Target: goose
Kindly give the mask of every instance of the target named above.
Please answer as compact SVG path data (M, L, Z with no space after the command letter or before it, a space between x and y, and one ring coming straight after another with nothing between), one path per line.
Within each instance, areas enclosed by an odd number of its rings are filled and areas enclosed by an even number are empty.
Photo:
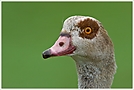
M53 46L46 50L42 53L43 58L45 59L56 56L64 56L62 55L73 57L71 58L75 61L76 67L78 69L76 69L78 77L78 88L82 89L89 88L111 88L112 83L115 75L117 66L116 64L114 51L114 47L112 42L107 32L104 28L100 21L92 17L88 16L70 16L64 21L62 30L61 31L58 39Z

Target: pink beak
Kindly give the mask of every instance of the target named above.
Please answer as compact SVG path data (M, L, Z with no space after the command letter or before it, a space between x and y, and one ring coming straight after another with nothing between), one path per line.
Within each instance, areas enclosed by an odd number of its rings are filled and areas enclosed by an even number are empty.
M52 56L61 56L70 54L74 53L72 52L75 51L76 48L74 48L76 47L71 44L71 37L70 36L66 36L66 34L62 35L61 35L52 47L46 50L42 53L44 59L48 58Z

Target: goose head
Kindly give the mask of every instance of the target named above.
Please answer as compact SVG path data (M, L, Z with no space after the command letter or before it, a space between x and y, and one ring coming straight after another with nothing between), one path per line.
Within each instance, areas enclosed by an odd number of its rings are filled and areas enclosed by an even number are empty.
M98 20L92 17L86 16L71 16L64 21L62 31L61 29L60 35L58 39L53 46L46 50L42 53L44 59L51 57L58 56L64 56L62 55L70 56L73 58L76 63L78 75L79 88L103 88L107 88L111 86L113 80L113 76L115 73L116 69L116 65L114 57L114 51L113 44L107 32L102 25Z

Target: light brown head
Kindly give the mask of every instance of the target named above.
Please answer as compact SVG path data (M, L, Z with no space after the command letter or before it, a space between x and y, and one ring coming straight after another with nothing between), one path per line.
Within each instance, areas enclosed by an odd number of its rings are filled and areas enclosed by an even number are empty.
M91 17L81 16L72 16L65 20L59 39L56 41L55 45L53 45L50 49L49 54L47 54L43 53L43 57L46 58L49 56L53 56L70 55L70 56L77 55L91 58L95 58L98 54L98 56L103 54L104 59L106 54L107 55L108 53L113 51L113 45L107 33L99 21ZM48 55L51 54L53 55ZM46 52L48 53L48 51Z

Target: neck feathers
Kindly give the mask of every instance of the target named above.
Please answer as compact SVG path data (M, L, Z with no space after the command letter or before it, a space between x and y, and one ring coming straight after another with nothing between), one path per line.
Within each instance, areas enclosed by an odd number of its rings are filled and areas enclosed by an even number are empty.
M110 60L101 60L97 62L95 62L88 60L88 61L83 59L81 60L74 58L74 59L76 62L77 69L78 79L78 87L81 88L110 88L112 84L114 77L114 75L116 71L116 64L114 59Z

